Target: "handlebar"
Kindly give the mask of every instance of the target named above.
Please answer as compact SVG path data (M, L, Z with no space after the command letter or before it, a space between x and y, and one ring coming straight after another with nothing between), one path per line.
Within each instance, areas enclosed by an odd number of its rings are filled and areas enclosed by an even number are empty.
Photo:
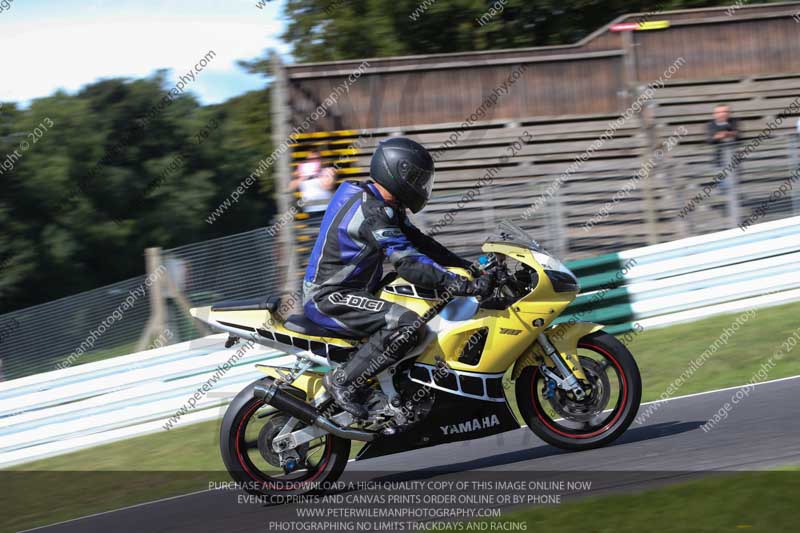
M502 263L494 253L481 256L467 269L472 273L473 277L482 276L490 276L495 288L499 289L503 297L510 298L516 298L514 292L508 285L510 284L509 279L513 277L508 274L506 270L501 267ZM423 322L427 323L440 313L453 299L455 296L445 288L444 296L433 306L426 311L422 316Z
M478 269L492 276L495 287L499 289L502 296L512 299L516 298L516 294L509 286L513 277L505 268L501 268L505 264L493 253L480 256L476 262Z

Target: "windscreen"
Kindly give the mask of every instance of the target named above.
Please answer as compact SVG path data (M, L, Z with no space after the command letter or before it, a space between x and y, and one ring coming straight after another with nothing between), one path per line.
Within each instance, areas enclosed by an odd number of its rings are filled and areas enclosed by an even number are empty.
M508 221L504 221L500 222L492 234L487 238L485 242L499 244L513 244L525 247L538 252L547 253L536 240L535 240L524 230L518 226Z
M531 250L535 259L541 264L544 269L566 273L574 277L574 274L558 259L545 249L524 230L518 226L508 221L503 221L498 224L497 229L485 240L489 243L502 244L512 244L522 246Z

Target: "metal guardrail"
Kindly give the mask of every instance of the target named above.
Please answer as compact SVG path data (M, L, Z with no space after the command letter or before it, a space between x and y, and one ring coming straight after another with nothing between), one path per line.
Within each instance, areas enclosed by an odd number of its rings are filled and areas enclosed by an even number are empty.
M254 367L255 363L280 358L282 354L260 347L223 349L225 335L216 334L206 338L78 366L71 367L0 383L0 468L66 453L135 436L167 430L165 426L173 419L169 429L220 417L226 404L247 384L262 376ZM199 390L203 396L179 416L175 416ZM213 377L213 388L207 392L201 387ZM218 371L226 362L230 365L225 373Z
M567 263L581 280L582 293L557 321L592 321L606 324L612 333L663 326L721 313L731 312L800 300L800 281L796 266L800 258L800 217L792 217L752 226L744 232L739 228Z

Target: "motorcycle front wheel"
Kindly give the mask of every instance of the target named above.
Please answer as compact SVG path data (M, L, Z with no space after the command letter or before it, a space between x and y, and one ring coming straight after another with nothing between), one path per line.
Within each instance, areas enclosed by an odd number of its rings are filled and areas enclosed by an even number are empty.
M638 366L629 350L611 334L601 331L583 336L578 345L578 355L590 385L584 400L577 400L572 393L556 388L537 366L529 366L523 370L515 384L515 391L519 409L529 428L544 441L559 448L571 450L582 450L600 447L612 442L625 432L636 416L640 403L642 386Z

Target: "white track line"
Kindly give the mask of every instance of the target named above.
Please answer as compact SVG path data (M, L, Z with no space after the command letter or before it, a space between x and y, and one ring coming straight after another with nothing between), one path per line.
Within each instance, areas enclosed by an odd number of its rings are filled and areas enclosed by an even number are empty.
M789 377L779 378L772 380L754 383L747 383L735 386L728 387L707 391L680 396L673 397L661 400L662 399L641 403L640 406L660 403L665 403L670 401L688 398L721 392L739 389L748 386L757 386L791 380L800 378L800 375L797 375Z
M37 530L104 515L154 504L178 499L203 493L212 491L218 489L207 489L185 494L168 497L148 502L144 502L112 510L100 512L85 516L56 523L17 532L22 533ZM797 379L800 378L800 375L792 376L750 384L750 383L707 391L680 396L673 397L662 400L657 400L641 403L640 406L666 402L705 395L732 390L736 390L749 385L755 386L764 385ZM353 459L348 459L348 463L355 461L354 457ZM522 424L521 428L528 427Z
M208 492L214 489L206 489L185 494L177 495L148 502L144 502L123 507L118 509L100 512L80 517L42 526L40 526L30 529L18 531L17 533L23 533L61 525L82 520L96 517L117 512L136 508L158 503L182 498Z

